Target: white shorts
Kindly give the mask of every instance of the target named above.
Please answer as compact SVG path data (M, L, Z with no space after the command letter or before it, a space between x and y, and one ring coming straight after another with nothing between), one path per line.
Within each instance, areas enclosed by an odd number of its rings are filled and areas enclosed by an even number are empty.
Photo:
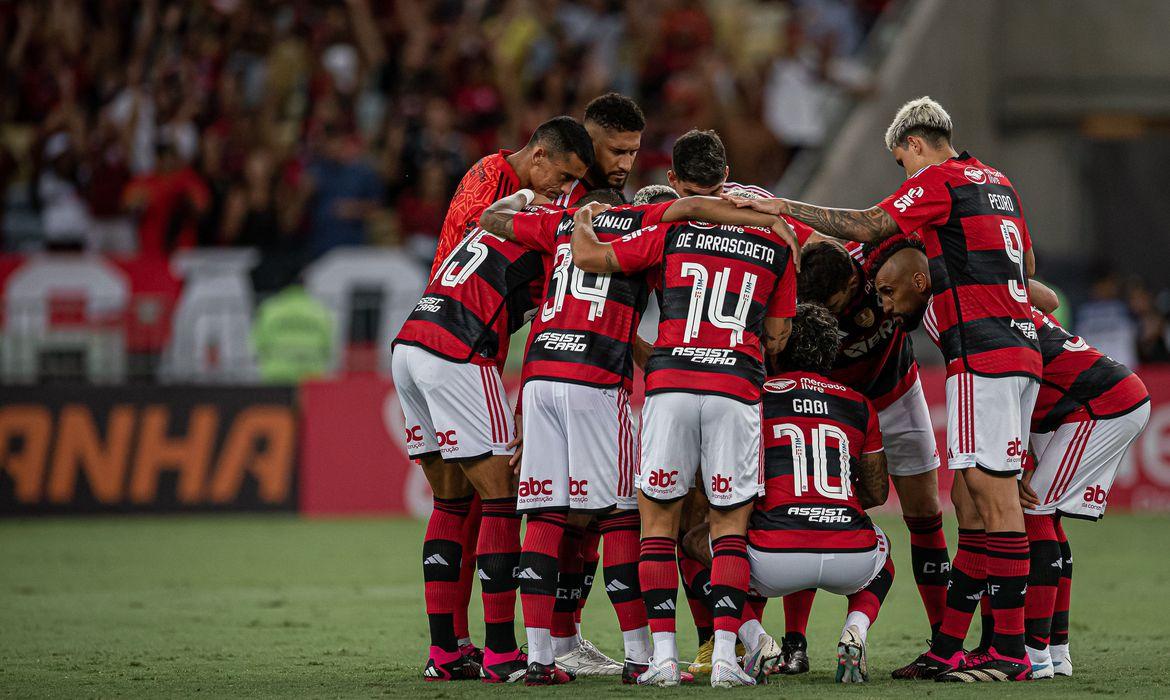
M514 422L500 375L495 368L466 363L456 363L434 355L419 347L399 344L392 353L392 375L405 420L407 453L412 460L437 453L446 461L473 461L496 455L510 455L514 451L506 446L514 436Z
M877 414L887 459L887 467L890 474L896 476L912 476L938 469L940 462L928 405L924 395L920 380L916 380L906 393Z
M761 443L761 404L746 404L724 396L678 392L666 392L648 396L642 412L641 467L638 477L638 487L651 500L669 502L682 498L695 485L696 471L701 467L703 483L711 508L730 509L747 503L764 494Z
M523 512L568 509L575 512L605 512L615 508L629 510L638 508L633 483L638 458L636 431L631 417L628 393L622 388L600 388L556 381L530 380L523 387L523 428L524 444L516 510Z
M871 550L858 552L821 553L815 552L767 552L748 547L751 575L751 586L754 592L769 598L781 597L805 589L816 588L840 595L850 595L863 589L881 573L889 555L889 544L884 532L875 525L878 546Z
M950 469L964 469L976 467L988 472L1010 475L1021 471L1023 456L1028 448L1031 415L1038 394L1039 382L1027 377L987 377L961 372L946 379L948 465Z
M1060 514L1097 521L1104 513L1108 495L1122 459L1129 447L1143 430L1150 416L1149 402L1129 413L1115 418L1065 423L1052 432L1031 435L1032 453L1036 466L1030 485L1041 501L1041 507L1024 510L1029 514Z

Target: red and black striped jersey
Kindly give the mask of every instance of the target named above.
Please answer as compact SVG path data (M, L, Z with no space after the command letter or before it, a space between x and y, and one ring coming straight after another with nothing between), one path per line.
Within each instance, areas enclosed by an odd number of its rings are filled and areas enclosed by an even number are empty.
M864 281L857 294L845 309L837 315L841 340L840 350L829 377L860 392L870 400L879 411L887 407L906 393L918 378L918 369L910 338L900 325L884 312L870 282ZM862 247L850 241L845 244L860 280L866 280Z
M919 171L878 205L890 215L904 233L920 232L926 247L932 281L932 309L940 348L948 365L948 375L966 371L985 376L1025 376L1040 379L1042 367L1024 274L1025 253L1032 247L1018 195L1005 175L965 153Z
M572 263L571 242L575 209L564 210L543 209L518 213L513 219L513 229L517 243L544 254L546 272L543 301L533 320L521 380L548 379L601 387L623 386L632 391L633 377L633 338L645 308L649 290L646 272L602 274L586 273ZM620 206L607 210L594 219L593 226L600 242L611 242L629 233L660 222L664 213L674 202L638 206Z
M660 313L657 341L646 368L646 394L670 391L723 395L746 403L758 403L765 373L760 341L765 317L789 318L795 315L795 275L789 247L769 230L688 221L649 227L625 236L611 245L620 267L627 274L660 266L658 289Z
M414 345L454 362L490 365L502 369L508 350L510 334L524 324L524 314L535 306L536 287L544 275L542 256L515 243L501 239L479 228L475 228L451 252L432 277L422 297L403 325L393 343Z
M1051 317L1033 307L1034 320L1038 329L1039 343L1044 363L1044 372L1032 417L1032 433L1049 433L1065 423L1115 417L1131 412L1151 399L1142 380L1127 367L1107 356L1063 328Z
M764 384L763 421L765 495L757 502L749 523L748 538L752 548L765 551L841 552L870 550L877 544L874 528L853 490L852 471L864 455L883 451L876 409L860 392L812 372L790 372L774 376Z
M497 153L483 157L473 165L460 181L449 204L439 236L437 248L431 270L431 278L453 248L460 243L471 230L476 227L480 216L487 207L499 199L512 194L519 189L519 177L506 159L513 152L502 150Z

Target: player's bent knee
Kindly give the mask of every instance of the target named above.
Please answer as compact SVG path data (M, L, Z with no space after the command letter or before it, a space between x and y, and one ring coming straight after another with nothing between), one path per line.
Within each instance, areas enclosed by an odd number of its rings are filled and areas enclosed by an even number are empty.
M516 494L513 476L513 470L509 463L509 455L494 455L484 459L462 465L462 471L477 493L484 499L506 498Z
M436 455L420 458L420 465L435 497L445 499L454 499L470 497L475 493L474 487L457 465L447 463Z

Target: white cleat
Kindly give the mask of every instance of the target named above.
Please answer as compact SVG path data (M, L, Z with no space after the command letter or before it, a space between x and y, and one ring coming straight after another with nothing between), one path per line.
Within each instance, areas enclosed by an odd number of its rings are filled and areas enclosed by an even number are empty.
M642 686L675 687L679 685L681 678L678 659L664 659L660 661L652 657L646 670L637 676L637 684Z
M759 636L757 645L749 652L744 655L743 668L748 675L758 680L774 672L782 660L782 649L771 636L765 633Z
M757 686L756 680L737 665L731 663L723 659L718 659L713 662L711 674L711 687L716 688L727 688L743 686Z
M1039 649L1034 649L1028 646L1026 649L1028 659L1031 666L1032 680L1044 679L1051 679L1054 675L1054 665L1049 648Z
M566 654L556 657L556 665L578 677L597 676L614 676L622 674L623 665L609 657L599 650L588 640L582 640L579 646Z
M1068 645L1053 645L1049 646L1054 674L1069 677L1073 676L1073 667Z
M837 649L838 663L836 677L836 681L840 683L864 683L868 681L868 674L865 643L858 628L853 624L843 630Z

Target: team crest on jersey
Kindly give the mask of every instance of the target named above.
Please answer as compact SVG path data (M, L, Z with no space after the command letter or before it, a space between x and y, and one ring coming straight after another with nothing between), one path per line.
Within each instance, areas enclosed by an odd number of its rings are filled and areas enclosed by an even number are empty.
M869 328L875 323L875 315L872 309L865 308L854 317L854 322L859 326L863 328Z
M967 179L976 184L984 184L987 180L987 174L981 169L971 166L964 169L963 174Z
M771 393L784 393L790 391L796 387L797 381L790 379L773 379L765 382L763 386L764 390Z

